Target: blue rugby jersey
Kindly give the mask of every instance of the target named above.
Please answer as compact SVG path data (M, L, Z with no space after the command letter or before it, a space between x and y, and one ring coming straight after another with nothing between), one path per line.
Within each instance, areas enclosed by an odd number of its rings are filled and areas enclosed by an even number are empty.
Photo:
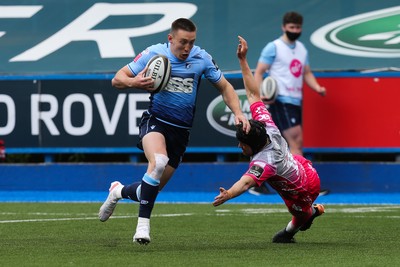
M213 61L211 56L203 49L197 46L193 47L187 59L183 61L175 57L170 50L169 43L163 43L150 46L140 53L136 57L128 66L132 73L136 76L139 72L143 70L148 61L155 55L160 54L167 56L171 64L171 78L167 86L159 92L150 96L150 103L148 111L159 120L172 125L185 128L191 128L193 122L195 111L196 100L202 75L212 83L217 83L222 78L222 73Z

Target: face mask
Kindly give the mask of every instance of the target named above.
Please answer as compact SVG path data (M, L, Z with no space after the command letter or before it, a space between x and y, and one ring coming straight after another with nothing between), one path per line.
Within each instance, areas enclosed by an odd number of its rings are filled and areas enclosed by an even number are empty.
M294 41L300 37L301 36L301 32L297 33L287 31L285 32L287 36L290 41Z

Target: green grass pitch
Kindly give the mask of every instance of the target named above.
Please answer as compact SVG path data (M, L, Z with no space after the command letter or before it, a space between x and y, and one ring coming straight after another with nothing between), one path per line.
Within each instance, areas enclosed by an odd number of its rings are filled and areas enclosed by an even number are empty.
M138 204L123 202L118 205L111 219L103 223L98 220L97 213L101 203L1 203L0 214L0 266L191 266L358 266L400 266L400 206L325 205L326 213L316 219L310 230L298 233L295 244L275 244L271 242L272 236L286 225L291 218L284 205L250 204L226 204L216 208L209 204L157 204L154 209L151 224L151 232L152 242L146 246L141 246L132 242L138 208Z

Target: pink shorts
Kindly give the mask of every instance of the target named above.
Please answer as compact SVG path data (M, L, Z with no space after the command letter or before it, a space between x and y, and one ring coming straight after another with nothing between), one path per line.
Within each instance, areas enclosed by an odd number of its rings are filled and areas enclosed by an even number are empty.
M312 205L319 195L320 189L320 180L318 174L314 168L312 167L312 163L308 160L301 156L297 155L293 155L296 160L301 163L304 168L306 175L307 175L306 192L302 192L303 195L299 198L304 200L283 199L290 212L294 215L297 215L299 212L308 211Z

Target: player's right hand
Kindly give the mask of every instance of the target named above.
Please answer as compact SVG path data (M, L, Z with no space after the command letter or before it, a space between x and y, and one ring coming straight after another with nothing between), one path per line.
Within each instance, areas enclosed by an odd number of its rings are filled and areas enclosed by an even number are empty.
M139 72L137 76L133 77L135 78L135 87L138 88L145 89L151 92L153 90L155 90L154 85L154 80L150 77L146 77L145 74L147 70L147 68L146 68Z
M222 187L220 187L219 192L220 190L220 194L214 198L213 206L218 206L222 204L231 198L227 190Z

